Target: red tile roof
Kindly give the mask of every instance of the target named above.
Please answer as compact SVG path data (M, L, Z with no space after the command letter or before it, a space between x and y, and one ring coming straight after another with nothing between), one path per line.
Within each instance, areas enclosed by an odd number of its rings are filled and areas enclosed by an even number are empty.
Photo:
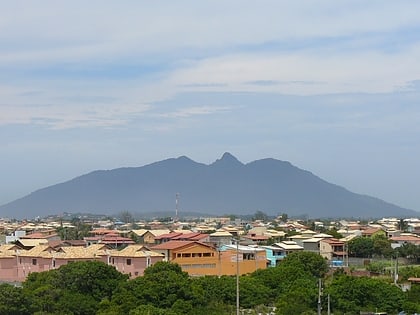
M172 239L176 237L184 235L182 233L172 232L169 233L163 234L155 237L155 240L168 239Z
M179 241L173 240L154 246L151 247L151 250L157 250L161 249L166 250L171 250L181 248L186 246L195 244L213 248L214 247L210 245L196 241L185 241L177 240Z

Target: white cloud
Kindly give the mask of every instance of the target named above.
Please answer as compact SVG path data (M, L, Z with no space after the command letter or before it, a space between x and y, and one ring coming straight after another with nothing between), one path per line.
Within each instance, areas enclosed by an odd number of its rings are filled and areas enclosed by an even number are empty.
M64 129L84 127L92 128L93 127L112 127L122 125L144 113L150 109L150 105L114 105L98 106L81 105L77 106L43 105L32 105L28 106L16 105L0 105L0 125L21 124L32 124L43 125L53 129Z
M278 54L238 54L220 57L209 58L193 63L188 67L174 71L168 78L168 82L182 90L217 91L250 91L273 92L288 94L319 94L364 92L368 93L389 92L399 90L411 81L420 79L420 64L417 57L420 53L420 44L402 52L392 54L370 51L355 53L316 51L305 53L294 52ZM262 84L258 82L270 82L270 84Z
M194 106L196 107L192 107L182 108L174 111L170 111L159 115L160 117L173 118L185 118L193 116L197 116L208 115L218 113L224 113L230 111L230 107L212 106Z

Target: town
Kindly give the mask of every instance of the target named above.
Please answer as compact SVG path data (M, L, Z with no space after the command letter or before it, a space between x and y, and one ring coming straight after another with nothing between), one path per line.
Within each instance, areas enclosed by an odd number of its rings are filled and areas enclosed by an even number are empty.
M96 260L101 261L134 278L143 275L145 269L159 261L174 262L191 276L248 274L257 270L278 266L288 254L298 251L308 251L321 255L331 268L341 268L356 272L361 266L373 273L385 262L397 260L400 265L418 263L420 242L420 222L418 218L405 219L389 218L368 222L343 220L331 221L307 221L288 218L286 214L271 218L258 211L252 220L245 220L234 216L226 217L213 217L182 221L170 218L164 218L147 221L125 222L119 219L80 217L53 217L43 220L25 221L21 222L3 219L0 226L2 234L0 250L0 282L19 283L25 280L30 273L56 269L70 262ZM379 239L382 245L373 245L371 251L358 251L357 242ZM132 216L126 214L125 221L132 221ZM420 278L410 278L410 282L419 282ZM403 249L408 249L413 249L405 255Z

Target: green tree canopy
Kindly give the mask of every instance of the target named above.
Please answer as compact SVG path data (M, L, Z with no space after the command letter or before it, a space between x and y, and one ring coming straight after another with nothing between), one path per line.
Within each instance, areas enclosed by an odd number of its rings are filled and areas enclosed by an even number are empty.
M283 267L292 266L300 266L304 271L308 272L317 278L322 278L328 270L328 266L326 261L323 257L316 253L305 251L301 251L297 252L294 252L290 254L283 260L281 264Z
M373 256L374 252L374 246L373 241L371 238L365 237L356 237L348 242L348 250L349 256L353 257L368 258Z

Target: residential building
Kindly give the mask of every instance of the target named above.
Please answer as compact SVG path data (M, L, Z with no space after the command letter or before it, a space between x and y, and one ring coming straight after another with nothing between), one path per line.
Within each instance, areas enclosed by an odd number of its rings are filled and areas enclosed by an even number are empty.
M335 264L333 262L339 261L343 262L347 259L347 254L345 248L345 244L343 241L333 238L325 238L320 241L320 255L325 258L333 264Z

